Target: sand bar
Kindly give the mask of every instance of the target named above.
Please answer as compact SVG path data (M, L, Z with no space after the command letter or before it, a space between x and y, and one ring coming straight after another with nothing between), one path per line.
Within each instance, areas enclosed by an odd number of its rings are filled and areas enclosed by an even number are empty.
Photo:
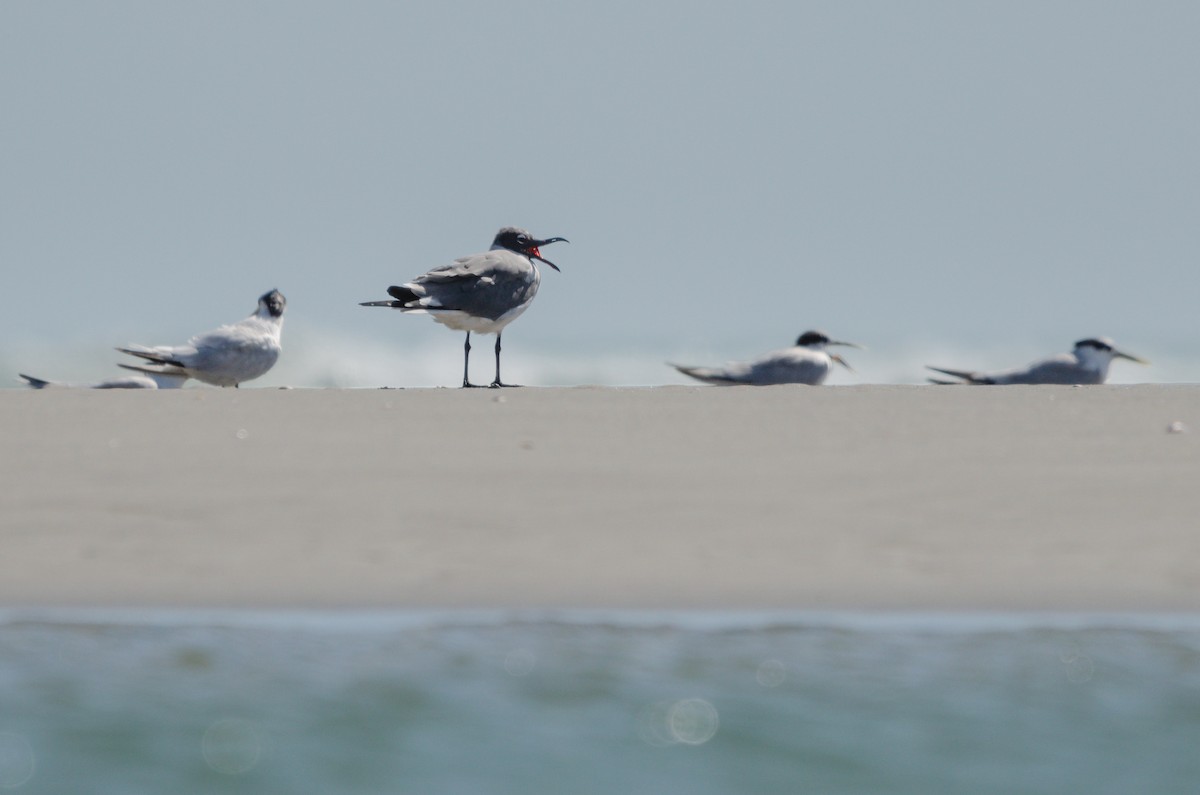
M865 387L297 390L196 388L173 392L3 391L0 406L6 451L0 464L0 606L797 608L806 609L1200 610L1200 386L1082 387ZM1190 432L1168 433L1173 421L1185 422Z

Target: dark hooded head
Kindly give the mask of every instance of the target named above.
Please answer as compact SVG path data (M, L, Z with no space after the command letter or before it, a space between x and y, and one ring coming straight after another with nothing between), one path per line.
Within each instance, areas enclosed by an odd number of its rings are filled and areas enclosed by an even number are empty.
M261 296L258 303L260 312L265 312L269 317L278 318L283 315L286 305L286 300L282 293L277 290L273 290Z
M553 263L541 256L539 247L556 242L569 242L565 238L555 237L544 239L536 239L526 230L515 227L503 227L496 235L493 242L493 247L499 247L537 259L545 263L557 271L561 269Z

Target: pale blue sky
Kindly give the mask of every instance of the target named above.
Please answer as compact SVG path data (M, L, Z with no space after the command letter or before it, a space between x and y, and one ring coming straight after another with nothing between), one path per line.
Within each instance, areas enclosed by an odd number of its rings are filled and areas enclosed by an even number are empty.
M506 358L601 356L642 364L628 380L606 369L609 380L645 382L666 358L705 363L782 346L809 327L871 346L853 357L861 380L891 380L897 356L943 356L933 364L1015 364L1101 333L1168 367L1119 371L1128 380L1200 380L1197 254L1200 242L1200 4L1192 2L442 2L72 2L0 1L0 365L58 379L115 374L113 344L171 342L249 313L258 294L277 286L290 299L283 361L262 384L319 381L366 385L381 377L368 363L339 369L337 359L380 358L384 373L425 361L389 383L456 383L460 337L426 320L356 306L432 266L486 247L498 226L514 224L573 241L546 251L564 272L546 272L536 304L505 335Z

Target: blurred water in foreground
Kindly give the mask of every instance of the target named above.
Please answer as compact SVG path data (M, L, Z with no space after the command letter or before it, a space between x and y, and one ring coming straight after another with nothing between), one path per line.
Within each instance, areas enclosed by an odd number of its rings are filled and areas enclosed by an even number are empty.
M618 613L529 617L496 614L94 613L39 615L0 614L0 790L35 793L271 793L275 792L676 793L1176 793L1193 792L1200 766L1200 621L1187 617L855 616Z

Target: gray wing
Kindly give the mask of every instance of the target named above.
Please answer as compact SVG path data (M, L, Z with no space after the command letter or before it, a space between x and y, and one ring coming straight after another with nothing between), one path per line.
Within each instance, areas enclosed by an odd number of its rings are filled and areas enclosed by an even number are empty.
M539 280L537 272L527 259L510 251L496 250L461 258L450 265L434 269L405 285L422 297L419 308L432 310L445 309L461 311L477 317L497 319L509 311L530 301L537 292Z
M273 366L279 355L279 349L274 339L264 333L260 324L247 321L241 321L192 338L189 342L195 353L179 358L189 370L226 376L239 381L252 379L264 373Z
M991 374L990 379L996 384L1057 384L1066 385L1103 383L1102 374L1080 366L1077 359L1070 354L1060 354L1034 363L1026 368Z
M814 385L822 383L828 374L830 368L825 358L803 349L791 349L768 354L746 364L745 382L760 385L791 384L796 383Z
M166 368L176 369L184 367L187 358L195 354L195 349L191 346L164 346L148 347L136 346L115 349L120 352L143 359ZM120 365L129 369L141 369L126 365Z
M52 386L59 386L54 382L38 378L25 374L18 374L20 379L21 379L30 387L36 389L41 389Z
M182 388L189 377L186 371L170 365L142 365L119 363L119 367L140 373L144 377L150 379L158 389L171 389Z
M692 367L672 364L678 371L688 376L703 382L715 385L734 385L746 382L734 379L722 368Z
M122 366L152 375L167 376L185 376L220 386L231 386L260 376L271 369L278 358L280 350L278 340L259 319L252 317L193 337L187 345L117 348L122 352L147 360L155 366Z
M115 378L103 380L91 385L91 388L100 389L156 389L160 388L159 378L149 375L141 375Z
M804 350L789 349L770 353L751 361L729 363L724 368L675 367L681 372L699 380L718 385L772 385L800 383L814 385L822 382L828 373L829 368L823 357L819 358Z
M139 364L118 363L119 367L129 370L145 374L153 378L162 377L177 378L185 380L189 377L186 370L178 366L164 363Z
M49 381L24 374L20 374L20 378L24 379L29 386L36 389L42 389L48 387L86 388L101 389L155 389L160 388L160 379L145 375L122 377L103 380L92 384L71 384Z

